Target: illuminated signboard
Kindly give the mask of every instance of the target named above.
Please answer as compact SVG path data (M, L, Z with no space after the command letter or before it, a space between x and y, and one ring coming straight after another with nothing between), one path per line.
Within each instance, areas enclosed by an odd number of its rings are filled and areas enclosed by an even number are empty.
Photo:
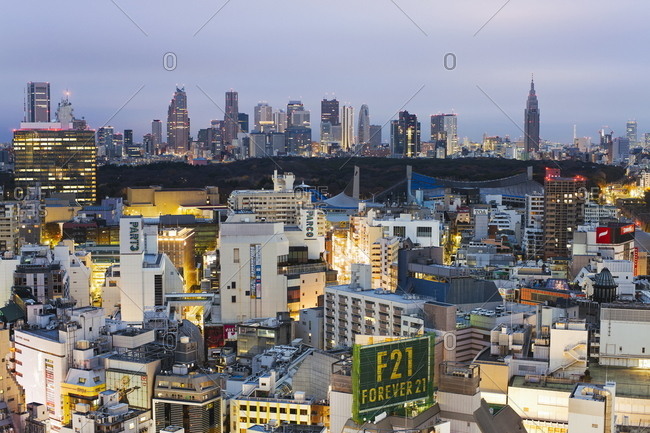
M313 210L309 210L305 212L305 235L307 239L311 239L315 237L314 228L315 230L315 211Z
M46 396L46 405L48 414L55 415L55 406L57 391L56 389L58 384L54 380L55 373L54 372L54 360L46 358L45 360L45 368L44 372L45 374Z
M596 244L616 244L633 241L635 235L635 230L636 228L634 224L624 225L625 226L599 227L596 228Z
M129 224L129 229L130 251L135 252L140 251L140 225L141 221L131 221Z
M633 224L629 224L631 225L627 225L620 228L620 233L621 235L630 234L635 232L635 225Z
M430 399L432 395L433 365L433 339L429 336L426 336L371 345L355 345L353 351L353 369L352 374L353 396L353 416L356 422L360 423L367 419L372 419L380 413L416 400Z
M128 404L132 407L144 409L150 408L150 404L151 396L148 387L148 376L144 373L137 373L128 371L114 370L106 370L106 381L107 389L111 389L117 391L119 396L119 402Z
M596 242L600 244L610 244L612 241L611 228L607 227L597 227L596 232Z
M250 247L250 297L256 299L261 299L261 282L262 274L261 270L262 264L261 252L262 246L259 244L251 244Z

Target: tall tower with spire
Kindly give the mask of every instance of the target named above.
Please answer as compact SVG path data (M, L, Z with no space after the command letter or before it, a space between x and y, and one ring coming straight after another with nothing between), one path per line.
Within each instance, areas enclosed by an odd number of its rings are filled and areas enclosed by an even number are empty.
M531 86L528 97L525 110L524 135L524 141L526 154L528 158L531 154L531 153L539 151L540 133L540 114L537 97L535 91L533 78L531 81Z
M168 109L167 128L167 142L169 147L172 152L183 153L187 152L190 148L190 119L188 115L187 104L187 96L184 87L180 88L177 87Z

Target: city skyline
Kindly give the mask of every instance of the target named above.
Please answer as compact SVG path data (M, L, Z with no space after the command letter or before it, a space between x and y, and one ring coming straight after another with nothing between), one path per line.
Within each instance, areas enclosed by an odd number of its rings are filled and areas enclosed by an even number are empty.
M249 111L239 111L238 115L255 116L257 111L261 106L270 107L275 111L279 110L286 115L285 110L294 103L301 103L305 112L311 113L322 118L323 102L335 102L340 105L340 109L347 107L354 107L357 105L338 100L336 96L332 94L325 94L322 100L318 101L316 109L321 111L316 111L309 106L301 99L291 99L287 100L286 105L270 103L265 100L259 100ZM626 137L630 135L629 126L634 123L635 127L638 123L636 118L631 118L625 121L622 128L611 127L608 125L601 126L598 130L590 134L585 134L575 133L580 130L579 125L574 124L570 126L572 135L567 137L565 141L559 141L546 138L540 133L539 140L539 144L546 142L565 144L571 145L576 137L581 138L590 138L592 143L596 144L601 130L605 129L613 131L615 137ZM134 133L134 142L141 142L146 136L151 134L151 122L160 122L159 119L151 118L146 125L128 126L130 123L123 129L120 127L115 127L113 123L108 122L99 127L89 122L89 128L97 131L103 128L110 127L114 129L116 133L128 130L142 131L142 134ZM464 134L458 134L457 138L459 143L466 137L472 142L480 143L485 136L491 136L508 137L514 142L520 141L525 143L526 131L526 119L517 126L521 135L496 132L492 134L485 132L479 137L475 137ZM194 126L194 129L189 129L190 139L197 140L200 129L209 128L212 123L219 121L224 121L230 116L221 111L221 117L217 115L206 123ZM461 118L461 133L464 128L470 129L472 125L467 125L462 123L465 119L454 110L450 113L446 113L442 111L426 115L415 113L420 118L432 118L443 116L452 116ZM370 124L381 126L385 134L390 134L390 126L391 122L399 119L399 111L390 119L385 122L378 122L374 119L370 118ZM192 111L191 103L184 86L175 85L176 91L172 92L172 104L178 93L180 87L185 96L187 106L186 111ZM24 93L24 97L25 101L23 109L23 118L29 115L27 101L29 97L29 87L34 82L29 82L25 84ZM537 101L534 84L531 80L528 99L524 105L527 108L531 103L531 94L536 105ZM320 126L312 124L311 128L313 132L313 141L321 141L321 134ZM226 98L226 102L228 102L228 95L234 95L237 100L239 92L233 89L223 92ZM60 100L66 100L70 97L71 93L67 88ZM639 129L638 138L640 144L644 134L643 129ZM81 112L76 119L90 121ZM537 130L544 128L544 122L538 120ZM255 121L252 121L248 132L252 132L256 126ZM358 123L355 127L355 139L358 139ZM368 104L362 102L359 107L368 109ZM48 82L42 82L36 84L47 84L49 89L52 83ZM17 122L16 127L12 128L10 132L18 128L19 122ZM51 105L57 103L55 100L51 100ZM516 124L516 120L512 119L511 122ZM355 114L355 122L359 122ZM433 134L433 129L430 129L430 134ZM383 144L390 144L387 140ZM539 118L539 109L536 114ZM136 96L141 90L131 97ZM424 135L429 138L429 133ZM71 102L74 107L74 100ZM222 106L227 107L227 103ZM235 101L235 105L239 104ZM430 124L427 120L426 124ZM332 99L327 100L328 97Z
M229 4L193 36L216 10L204 5L184 6L182 24L173 34L165 29L174 16L170 2L122 6L125 12L147 33L147 37L116 7L108 2L96 11L101 20L89 19L82 24L94 37L78 39L78 32L63 25L65 13L42 1L44 15L36 17L35 28L46 28L29 37L12 22L4 27L24 40L20 47L9 47L6 52L17 64L5 74L0 112L0 141L9 142L12 130L22 117L23 89L27 81L48 80L52 85L52 103L56 103L68 88L78 116L84 116L96 130L118 112L110 123L118 130L133 129L137 138L145 134L152 119L163 118L174 85L185 85L196 128L224 115L200 89L223 108L223 92L231 88L239 92L241 110L250 114L258 101L265 100L276 107L299 97L313 113L324 94L334 92L341 101L351 101L356 110L364 103L372 109L373 123L385 124L402 108L423 117L440 112L456 112L460 115L459 134L477 140L484 134L521 137L522 93L527 90L530 74L534 72L542 111L542 139L571 142L574 124L578 124L578 135L594 137L599 129L608 125L618 135L624 135L625 121L637 119L641 136L650 123L643 106L643 86L648 67L637 58L646 36L633 31L645 22L645 8L628 2L613 10L604 2L546 3L542 5L521 5L511 2L488 22L502 4L491 1L471 9L461 5L442 5L439 10L449 19L433 26L434 6L403 0L398 5L424 30L426 36L392 4L378 6L365 1L339 8L288 2L285 8L254 2L246 20L249 31L241 33L235 17L248 12L241 5ZM274 54L252 50L261 35L267 33L278 40L290 40L287 49L303 53L307 61L300 69L273 59ZM336 18L340 31L328 37L332 47L353 39L367 51L363 65L344 49L324 54L318 49L321 41L318 30ZM58 40L75 40L75 49L84 52L83 61L39 50L45 33L54 33ZM221 62L223 49L213 43L229 34L237 34L238 49ZM406 70L385 56L395 50L415 59L417 67ZM615 19L625 19L628 25L606 35L591 31ZM163 56L170 51L177 55L176 69L168 72L163 66ZM11 4L7 15L23 16L25 5ZM301 17L285 29L277 24L286 15ZM604 59L620 70L616 75L601 67ZM106 66L106 59L122 60L118 71ZM263 80L257 72L254 64L266 64ZM358 19L370 6L374 14L365 21ZM336 64L353 64L352 73ZM27 51L39 52L38 56L19 55ZM406 37L410 41L408 48L399 42ZM333 55L340 59L328 69ZM78 8L80 15L87 17L83 7ZM295 36L309 31L309 38ZM498 108L516 121L516 126ZM127 103L142 85L142 90Z

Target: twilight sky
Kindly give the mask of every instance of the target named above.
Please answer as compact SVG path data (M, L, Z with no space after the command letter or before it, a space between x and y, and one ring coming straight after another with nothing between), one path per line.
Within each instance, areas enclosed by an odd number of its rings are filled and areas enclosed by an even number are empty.
M570 142L576 123L579 136L596 137L598 128L609 126L616 135L624 135L625 121L635 118L639 123L639 136L650 131L650 63L645 52L650 43L650 3L634 0L543 0L430 0L273 0L189 1L151 0L73 0L62 2L34 0L5 2L0 19L3 60L0 106L0 142L11 141L11 132L23 118L24 89L26 81L50 81L54 108L67 88L78 118L83 116L95 130L108 122L118 130L134 129L137 142L150 130L151 119L164 119L175 85L186 85L193 134L224 114L200 89L204 91L223 109L225 90L238 90L241 110L251 115L259 100L284 109L289 99L301 99L312 112L312 123L316 132L320 113L320 100L326 95L355 106L355 115L362 103L369 105L372 124L385 124L402 108L419 115L423 138L429 139L429 114L456 111L459 115L459 136L479 140L483 133L520 138L524 107L532 72L540 102L542 139ZM163 55L169 51L177 55L177 69L168 72L163 66ZM454 70L444 69L444 54L454 52L458 64ZM205 23L223 5L222 11ZM388 141L388 128L382 133Z

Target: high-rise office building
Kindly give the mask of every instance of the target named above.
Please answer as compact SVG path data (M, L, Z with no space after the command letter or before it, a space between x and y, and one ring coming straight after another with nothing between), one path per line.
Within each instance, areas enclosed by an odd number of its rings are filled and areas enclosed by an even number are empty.
M420 123L417 119L417 115L411 114L407 111L400 111L398 119L391 122L391 150L393 155L397 156L412 157L416 157L420 150L420 137L421 139Z
M573 238L573 234L576 230L578 225L583 223L584 215L584 198L580 193L586 186L585 178L578 176L569 178L561 177L559 169L546 168L546 174L544 184L544 255L545 259L556 258L566 258L570 257L569 248L569 243Z
M321 152L327 153L331 144L340 141L340 134L337 133L340 128L340 122L339 118L340 114L339 101L334 98L330 100L324 98L321 102L321 115L320 132Z
M286 129L285 133L285 146L288 153L295 155L303 155L308 156L310 151L311 141L311 128L298 126L293 126Z
M50 84L46 82L29 82L26 89L25 108L25 122L50 122L51 118L50 111Z
M143 156L141 154L141 149L140 145L134 142L133 137L133 130L129 129L124 130L124 151L126 156L131 158Z
M225 145L231 145L232 143L237 137L239 130L239 126L238 122L239 118L238 95L238 92L232 90L225 93L225 99L224 129L224 141Z
M371 147L376 148L381 146L382 142L382 126L380 125L370 125L369 130L369 142L371 146Z
M123 134L118 132L113 134L113 157L117 159L121 158L123 155L123 150L124 138Z
M458 144L457 123L457 115L453 113L451 114L439 114L431 116L431 142L444 144L446 155L452 155L460 151Z
M239 132L248 133L249 131L249 115L245 113L238 113L238 134Z
M39 185L44 192L55 193L74 193L78 201L83 204L95 204L97 189L95 131L91 130L68 130L49 128L41 129L19 129L14 131L13 143L15 156L15 178L16 186L27 188Z
M96 141L99 155L104 155L108 160L112 159L115 155L115 151L113 139L114 133L114 128L111 126L101 127L97 132L97 136Z
M431 115L431 129L430 140L433 142L440 140L446 140L446 133L444 129L444 114L440 114L436 115Z
M328 100L324 98L321 102L321 122L328 122L332 125L339 125L339 101L336 99Z
M606 161L609 165L614 163L614 145L612 137L613 137L613 131L607 132L605 128L604 128L599 131L600 141L600 147L606 154Z
M632 143L629 138L625 137L618 137L613 140L612 153L612 163L616 164L625 162L629 157L629 153L630 147Z
M637 123L636 120L631 120L626 123L626 137L629 141L629 145L633 147L637 145L638 141L637 127Z
M534 81L531 79L531 86L528 97L525 110L524 135L524 147L526 154L526 158L529 158L531 154L539 151L540 135L540 113L538 105L538 100L535 92Z
M187 107L187 96L184 88L177 88L172 99L168 110L167 129L167 141L169 149L173 152L184 153L190 149L190 120Z
M124 130L124 146L127 147L132 146L133 144L133 130L129 129L125 129L127 130Z
M290 127L300 127L309 128L311 127L310 116L310 111L302 109L303 110L292 110L290 117Z
M293 122L293 113L296 111L304 111L304 106L302 102L298 100L290 100L288 104L287 105L287 127L296 126L301 126L299 125L294 125Z
M220 120L211 120L211 126L208 130L208 137L207 144L209 149L214 156L220 155L223 150L224 140L223 138L224 134L224 121Z
M255 106L254 111L254 131L263 132L269 132L274 128L273 111L272 107L265 102L260 102Z
M151 136L152 134L152 144L155 152L161 147L163 142L162 133L162 122L159 120L153 120L152 123Z
M355 143L354 136L354 110L352 106L344 105L341 109L341 149L346 152L353 151Z
M273 112L273 120L275 127L276 132L281 133L285 132L285 131L287 127L287 113L282 110L278 110Z
M154 155L155 153L155 149L153 135L150 133L143 135L142 150L146 156Z
M370 127L369 110L367 105L363 104L360 109L359 113L358 122L358 128L357 135L359 144L368 144L370 141Z

